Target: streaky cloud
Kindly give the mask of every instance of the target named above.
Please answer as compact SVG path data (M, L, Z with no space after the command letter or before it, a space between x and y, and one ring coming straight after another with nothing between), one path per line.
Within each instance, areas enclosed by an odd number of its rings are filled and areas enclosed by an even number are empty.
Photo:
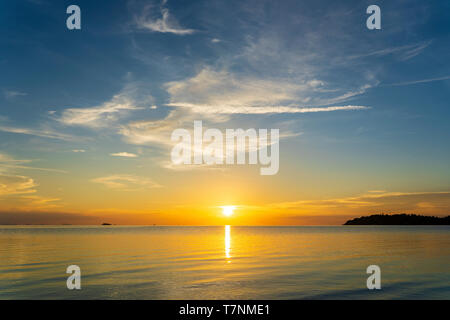
M189 109L191 112L203 114L257 114L322 112L344 110L361 110L366 109L370 107L349 105L345 106L329 106L335 104L340 103L362 94L372 87L369 83L352 90L347 90L335 95L335 90L327 88L325 82L316 78L305 78L291 79L287 78L275 79L266 79L258 77L237 74L226 70L216 71L206 66L194 76L183 80L169 82L165 84L166 89L170 96L170 101L166 105L172 107ZM335 96L330 96L331 92Z
M133 191L143 189L154 188L158 188L162 187L162 186L148 178L127 174L114 174L109 176L99 177L91 180L91 182L97 183L101 184L110 189L119 189L125 191Z
M431 39L430 41L408 45L389 47L380 50L376 50L368 53L362 54L352 55L348 56L348 59L355 59L371 57L382 57L388 55L397 54L400 60L405 61L410 59L418 55L432 43Z
M44 129L34 129L14 127L6 126L1 126L0 124L0 131L11 133L30 135L37 136L45 138L55 139L69 141L79 140L80 139L71 135L61 133L50 130Z
M142 14L136 17L135 18L135 23L139 29L144 29L152 32L165 33L169 33L177 35L188 35L192 34L197 31L193 29L186 29L181 27L175 19L170 14L169 10L163 6L168 2L164 0L161 5L160 10L161 18L156 18L150 17L152 9L152 6L147 6L142 10Z
M229 114L265 114L288 113L306 113L325 112L349 110L363 110L370 109L370 107L366 106L349 105L345 106L311 107L276 106L263 106L265 107L251 106L247 107L243 106L215 105L198 105L187 103L171 103L167 106L190 108L194 112L198 113Z
M19 169L34 170L51 172L62 173L67 173L67 171L62 170L58 169L48 168L43 168L31 166L26 166L23 164L32 162L34 160L24 159L15 159L12 157L6 154L0 153L0 172L2 171L1 169Z
M66 125L74 126L74 125L90 127L102 127L106 126L112 122L116 121L118 117L126 111L144 109L136 106L135 107L134 100L125 94L122 93L114 95L112 99L102 104L103 105L87 108L68 108L63 111L58 121Z
M120 152L116 153L112 153L109 155L117 157L123 157L132 158L139 157L135 154L126 152Z
M10 195L27 194L36 192L35 188L37 185L33 179L29 177L18 175L0 174L0 196Z
M446 76L442 77L426 79L411 81L401 82L384 85L387 86L405 86L423 83L426 83L438 81L450 80L450 76Z

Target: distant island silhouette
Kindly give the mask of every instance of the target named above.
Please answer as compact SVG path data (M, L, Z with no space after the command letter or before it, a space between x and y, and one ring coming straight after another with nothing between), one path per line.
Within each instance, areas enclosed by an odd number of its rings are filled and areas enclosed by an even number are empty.
M450 225L450 216L445 217L425 216L418 215L414 214L396 214L392 215L380 214L375 215L364 216L357 218L351 219L344 223L344 225Z
M101 224L104 226L108 226L113 224L107 223L106 222Z

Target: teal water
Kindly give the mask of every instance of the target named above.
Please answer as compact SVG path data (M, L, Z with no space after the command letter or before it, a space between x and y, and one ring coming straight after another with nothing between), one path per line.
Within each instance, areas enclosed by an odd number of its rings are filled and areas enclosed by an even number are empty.
M106 226L0 226L0 299L450 299L450 226L350 226L316 227L174 227L155 226L145 227ZM81 290L67 290L65 269L70 265L78 265L81 269ZM381 290L368 290L366 286L366 267L377 264L381 269Z

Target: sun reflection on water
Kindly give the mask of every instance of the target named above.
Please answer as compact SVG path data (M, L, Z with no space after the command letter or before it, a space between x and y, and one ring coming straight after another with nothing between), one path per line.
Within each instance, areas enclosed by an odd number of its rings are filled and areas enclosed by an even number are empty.
M225 255L227 259L231 259L231 240L230 227L231 226L227 225L225 227L225 239L224 237L225 245ZM232 261L228 260L228 264L229 263Z

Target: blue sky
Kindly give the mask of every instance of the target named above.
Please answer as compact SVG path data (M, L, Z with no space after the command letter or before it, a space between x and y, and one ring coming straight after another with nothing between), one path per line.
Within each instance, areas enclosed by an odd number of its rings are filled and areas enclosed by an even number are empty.
M0 3L0 148L6 177L32 177L34 185L27 189L45 199L56 199L75 209L61 194L54 194L55 180L75 181L82 175L87 185L99 177L142 176L159 185L171 185L175 178L165 174L168 150L168 134L177 127L192 127L193 120L202 120L211 126L221 128L247 127L280 129L283 134L280 177L270 183L286 189L295 182L288 179L293 171L309 185L300 187L302 196L314 198L359 194L374 189L404 192L441 192L449 190L450 136L448 128L450 92L450 3L446 1L212 1L75 1L20 0ZM66 8L73 3L81 7L82 29L73 31L66 29ZM366 29L366 7L372 4L380 5L382 16L382 30ZM286 200L276 196L272 201L291 200L299 195L286 191ZM8 193L19 195L20 181ZM61 204L57 210L70 210Z

